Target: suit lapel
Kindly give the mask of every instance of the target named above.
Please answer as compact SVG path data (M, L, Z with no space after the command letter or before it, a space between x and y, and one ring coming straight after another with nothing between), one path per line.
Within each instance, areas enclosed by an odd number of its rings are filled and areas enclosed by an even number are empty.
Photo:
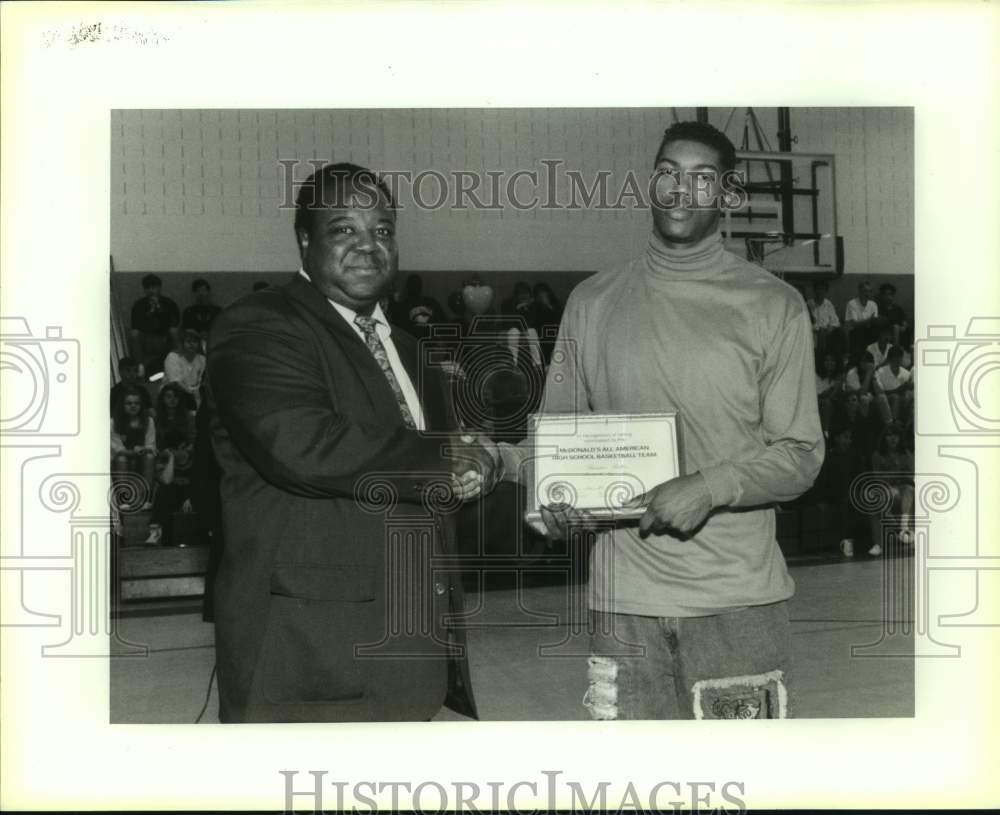
M333 307L322 294L300 275L296 276L281 290L301 308L322 322L329 331L339 350L338 357L343 357L360 380L368 394L376 415L389 422L397 420L402 424L402 417L396 405L395 398L382 370L364 341L353 328ZM336 379L343 375L338 372Z

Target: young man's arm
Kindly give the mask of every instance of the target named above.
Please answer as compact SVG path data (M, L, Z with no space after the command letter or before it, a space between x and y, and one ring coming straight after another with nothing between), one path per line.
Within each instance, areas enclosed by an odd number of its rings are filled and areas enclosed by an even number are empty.
M762 428L765 436L765 448L751 460L720 463L701 471L711 493L712 507L748 507L795 499L811 486L821 467L825 450L813 380L811 347L808 322L805 314L799 314L786 324L769 350L760 382Z

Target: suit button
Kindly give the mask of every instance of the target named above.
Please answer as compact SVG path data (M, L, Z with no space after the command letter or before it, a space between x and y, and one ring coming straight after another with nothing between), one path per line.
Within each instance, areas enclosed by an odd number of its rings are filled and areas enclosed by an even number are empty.
M440 596L445 594L448 588L442 582L438 581L434 583L434 590L436 594Z

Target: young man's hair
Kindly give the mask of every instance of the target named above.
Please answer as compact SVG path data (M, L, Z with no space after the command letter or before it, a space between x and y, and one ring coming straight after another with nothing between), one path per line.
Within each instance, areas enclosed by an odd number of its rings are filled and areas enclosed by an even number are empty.
M891 283L887 282L881 284L879 288L879 293L888 293L894 295L897 293L896 286Z
M821 292L825 294L829 292L829 283L824 280L816 280L813 284L814 293L818 293Z
M126 368L134 367L138 367L139 364L137 360L129 356L123 356L118 361L118 368L119 372Z
M903 349L896 345L890 347L887 353L887 358L891 360L894 359L902 360L903 354Z
M735 147L729 138L721 131L709 124L695 121L686 121L676 123L666 129L656 154L657 158L668 143L684 140L696 142L714 149L719 157L721 171L734 170L736 165L736 152Z
M208 281L204 279L197 279L191 283L191 289L192 293L196 293L203 288L210 291L211 287Z
M142 288L158 287L162 287L162 281L156 274L148 274L142 278Z
M352 163L342 162L325 165L313 173L300 187L296 200L296 209L294 221L294 229L297 237L300 232L311 233L312 225L311 211L333 206L347 206L353 191L370 191L373 195L377 189L383 195L394 212L396 205L387 185L374 171ZM376 199L372 198L372 205L376 204Z

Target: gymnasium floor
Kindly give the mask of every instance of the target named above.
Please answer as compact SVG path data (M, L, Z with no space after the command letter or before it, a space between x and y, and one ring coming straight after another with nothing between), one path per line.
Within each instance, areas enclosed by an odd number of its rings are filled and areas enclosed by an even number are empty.
M875 654L907 652L910 611L908 592L886 599L885 585L909 585L911 557L898 558L842 560L789 564L798 589L791 603L796 687L796 715L801 718L861 717L910 717L914 709L913 658ZM514 588L466 594L470 609L480 604L479 625L468 630L472 679L481 716L484 720L569 720L590 718L580 703L586 687L586 634L573 631L580 613L566 614L567 608L579 605L582 587L542 586L525 589L519 604ZM203 708L214 662L213 629L194 609L187 613L151 613L147 616L129 616L119 621L119 636L126 641L149 646L148 658L118 657L111 661L111 722L116 723L193 723ZM852 655L851 648L881 642L886 617L894 618L897 632L879 648L865 649L866 656ZM201 723L217 723L217 693L213 684ZM537 656L541 646L556 646L554 655ZM463 718L445 709L438 720ZM570 621L556 626L553 614Z

